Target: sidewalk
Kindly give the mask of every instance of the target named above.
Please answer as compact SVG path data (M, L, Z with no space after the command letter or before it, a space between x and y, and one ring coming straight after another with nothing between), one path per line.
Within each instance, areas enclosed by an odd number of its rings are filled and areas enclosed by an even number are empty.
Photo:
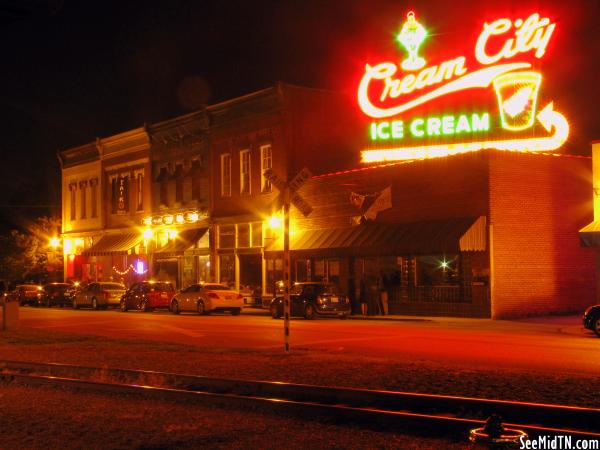
M506 323L511 322L549 325L561 327L570 327L575 326L579 327L581 324L581 314L546 316L540 316L524 318L495 320L488 318L454 317L450 316L421 316L399 315L369 315L365 316L358 314L348 316L348 320L365 320L388 321L415 322L453 322L462 321L473 322L492 321L496 323ZM242 315L269 316L270 314L268 310L259 307L245 306L242 311Z

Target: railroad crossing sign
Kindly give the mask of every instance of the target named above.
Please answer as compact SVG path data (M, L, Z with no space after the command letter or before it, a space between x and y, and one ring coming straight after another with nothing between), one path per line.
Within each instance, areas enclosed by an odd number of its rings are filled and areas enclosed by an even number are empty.
M280 192L280 195L278 199L281 204L285 203L285 196L289 194L289 203L293 204L304 216L308 216L312 211L313 209L297 191L312 175L309 169L304 168L288 183L283 180L271 169L267 169L264 173L265 178L271 182Z
M290 204L293 204L304 216L308 216L312 212L313 208L299 195L297 191L312 175L308 168L304 168L289 182L284 181L271 169L267 169L264 173L265 178L271 182L280 192L276 202L283 205L284 219L283 247L284 277L284 351L289 354L290 320L290 286L291 272L290 268L289 221L289 216Z

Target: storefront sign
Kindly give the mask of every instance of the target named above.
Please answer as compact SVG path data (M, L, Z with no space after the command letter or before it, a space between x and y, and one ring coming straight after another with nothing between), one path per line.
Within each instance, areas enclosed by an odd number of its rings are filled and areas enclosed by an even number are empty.
M483 25L472 51L472 56L460 55L439 62L425 57L423 50L428 31L418 22L414 12L409 12L397 39L406 52L406 58L398 62L382 62L375 65L367 65L358 89L358 103L363 112L372 119L368 129L372 146L361 153L363 162L434 157L485 149L497 149L519 151L546 151L558 149L568 139L569 125L564 116L553 108L553 102L548 100L541 101L542 74L533 69L535 62L546 55L557 24L535 13L525 18L502 18Z

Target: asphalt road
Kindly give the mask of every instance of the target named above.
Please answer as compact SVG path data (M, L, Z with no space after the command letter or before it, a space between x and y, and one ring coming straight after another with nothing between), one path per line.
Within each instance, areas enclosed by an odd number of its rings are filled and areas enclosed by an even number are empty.
M600 340L593 333L583 330L578 317L538 319L525 321L496 321L481 319L434 318L414 320L356 320L322 319L310 321L298 318L291 321L291 348L320 349L410 361L432 361L449 365L474 369L495 367L508 369L600 375ZM153 313L59 309L21 307L20 311L21 327L122 338L152 340L222 348L241 348L272 349L283 348L283 320L275 320L266 315L244 314L234 317L227 314L204 316L193 314L174 315L157 311Z

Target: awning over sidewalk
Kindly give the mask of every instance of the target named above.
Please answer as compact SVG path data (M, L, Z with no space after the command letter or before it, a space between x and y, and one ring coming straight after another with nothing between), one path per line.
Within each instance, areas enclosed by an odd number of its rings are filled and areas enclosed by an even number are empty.
M92 256L97 256L119 254L128 254L130 250L140 243L143 238L139 233L119 233L117 234L108 234L103 236L94 244L88 249L82 252L83 255Z
M455 253L467 251L486 251L486 217L480 217L456 218L399 224L367 223L351 227L310 230L303 231L292 235L290 241L290 247L294 251L336 250L335 254L340 256L353 255L383 255ZM282 242L279 238L267 251L282 251Z
M582 246L589 247L600 247L600 222L594 221L587 225L579 231L580 240Z
M166 245L154 252L156 257L165 257L182 255L187 250L193 247L204 235L207 232L208 228L198 228L194 229L189 229L179 232L177 236Z

